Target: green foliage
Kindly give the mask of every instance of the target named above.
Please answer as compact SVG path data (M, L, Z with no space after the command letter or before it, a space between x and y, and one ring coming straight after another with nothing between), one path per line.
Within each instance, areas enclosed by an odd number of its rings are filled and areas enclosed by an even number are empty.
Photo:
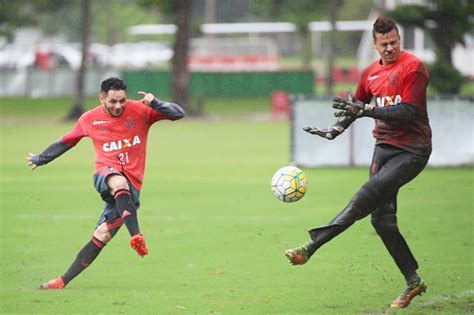
M373 8L374 2L373 0L360 0L356 1L348 0L343 0L339 8L338 19L343 20L365 20L368 18L372 8ZM326 20L329 18L325 17L323 18Z
M398 6L392 12L387 12L387 16L394 18L400 24L406 26L414 26L423 28L433 41L436 47L437 60L432 69L432 81L439 92L459 93L462 82L460 75L452 66L451 53L456 44L464 44L464 35L468 32L473 32L471 19L474 14L474 1L454 0L450 1L440 0L429 0L426 6L410 5ZM446 81L447 75L455 76Z
M428 11L425 6L415 5L406 5L404 6L398 6L392 11L387 12L386 15L396 20L400 24L406 26L414 26L422 28L426 27L425 26L425 22L429 17Z
M0 0L0 33L10 35L15 27L32 25L33 26L39 26L41 30L47 34L64 35L72 41L78 41L80 37L80 29L78 26L80 23L80 1L44 0L31 1L33 0L20 1ZM113 44L131 39L127 33L128 27L137 24L156 23L157 19L156 15L146 7L139 5L137 1L119 0L110 0L106 1L92 1L92 10L93 14L92 29L94 40L109 44Z
M156 8L160 10L162 12L166 14L171 14L173 10L173 1L171 0L137 0L138 4L144 7L149 8Z
M468 80L454 67L447 62L443 60L437 60L434 64L428 65L428 69L431 77L430 84L438 93L443 94L459 94L461 88Z
M282 22L290 22L294 23L300 27L306 28L307 24L312 21L318 20L322 17L327 16L329 0L320 1L308 0L301 0L297 1L287 0L254 0L250 2L252 11L261 16L265 16L273 21L276 19Z
M137 38L128 34L128 28L134 25L141 24L147 24L160 23L159 19L145 7L139 5L133 1L121 0L116 0L112 1L94 1L93 4L94 19L92 27L92 32L95 41L111 45L122 42L132 41Z
M22 1L0 0L0 33L5 35L11 37L15 27L26 26L32 26L37 25L41 21L43 14L47 14L52 12L56 12L68 7L73 6L75 2L58 0L26 0Z

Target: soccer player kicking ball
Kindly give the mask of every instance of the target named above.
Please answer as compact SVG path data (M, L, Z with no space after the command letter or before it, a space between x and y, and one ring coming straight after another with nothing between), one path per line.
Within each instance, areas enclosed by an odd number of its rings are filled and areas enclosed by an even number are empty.
M285 254L293 265L301 265L307 262L317 249L351 226L354 222L371 214L371 222L407 282L407 287L391 304L391 308L405 308L414 297L426 291L427 286L417 273L418 264L397 226L397 194L400 188L418 175L425 167L431 153L431 132L427 112L426 90L429 80L429 74L424 64L415 56L405 51L400 51L400 35L394 20L380 16L373 25L373 43L381 58L363 71L354 98L350 92L347 99L333 97L333 106L337 120L334 126L324 129L305 127L304 131L329 139L334 139L360 117L369 117L375 120L375 128L373 132L376 142L371 165L369 179L356 193L345 208L327 225L309 231L311 240L302 247L287 250ZM374 97L376 105L368 105Z
M144 176L145 161L148 132L151 125L160 120L177 120L183 118L185 114L182 108L176 104L164 102L157 99L151 93L139 92L142 97L141 101L134 101L126 98L126 84L119 78L109 78L102 82L99 97L100 105L82 115L77 122L74 129L49 146L39 155L30 153L27 157L28 164L33 171L37 166L49 163L73 147L84 137L91 138L96 152L94 182L94 186L105 202L104 210L100 217L91 240L83 247L70 267L63 275L41 285L41 289L62 289L94 261L104 247L114 236L124 223L131 235L130 246L142 257L149 253L143 235L140 231L137 218L137 211L140 205L139 196Z

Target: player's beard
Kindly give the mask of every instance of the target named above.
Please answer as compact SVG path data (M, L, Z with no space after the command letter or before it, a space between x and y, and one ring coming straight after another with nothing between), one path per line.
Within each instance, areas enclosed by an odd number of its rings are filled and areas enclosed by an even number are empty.
M106 106L106 110L111 116L116 117L118 117L123 113L124 109L124 107L122 107L119 109L111 108L107 108Z

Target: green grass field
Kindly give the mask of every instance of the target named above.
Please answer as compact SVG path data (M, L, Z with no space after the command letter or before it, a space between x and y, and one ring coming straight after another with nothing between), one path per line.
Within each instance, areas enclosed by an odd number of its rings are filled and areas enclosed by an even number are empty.
M194 119L156 124L151 130L148 147L147 172L141 197L140 222L150 250L150 255L142 259L128 246L128 233L124 228L105 249L92 266L61 291L40 291L38 285L63 273L90 237L102 208L102 203L92 184L94 155L90 141L85 138L78 146L55 161L32 172L26 165L25 157L28 152L38 152L71 128L74 124L55 121L65 114L61 106L52 109L33 107L39 103L7 108L2 103L0 174L1 195L0 244L2 266L0 270L0 314L371 314L392 313L387 305L404 287L404 281L367 219L360 221L324 247L305 266L291 267L283 255L285 249L307 242L307 229L325 224L342 208L367 177L368 169L304 169L309 180L309 192L300 202L285 205L272 195L269 183L274 171L289 162L289 128L287 123L226 118L206 120ZM474 173L472 168L429 168L399 192L399 224L420 264L420 272L429 285L427 294L417 298L402 314L471 314L474 310L474 260L473 239Z

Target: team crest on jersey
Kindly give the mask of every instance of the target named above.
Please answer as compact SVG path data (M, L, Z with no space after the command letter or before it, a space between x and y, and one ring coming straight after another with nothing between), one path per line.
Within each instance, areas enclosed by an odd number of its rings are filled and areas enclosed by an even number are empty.
M389 79L388 77L389 84L394 86L397 85L398 81L399 81L399 77L398 73L395 72L395 73L390 74Z
M132 147L141 143L141 141L138 135L135 136L131 138L127 138L109 142L103 144L103 151L108 152L120 150Z
M129 118L125 121L127 122L125 123L127 128L130 129L136 128L135 127L136 123L135 120Z

